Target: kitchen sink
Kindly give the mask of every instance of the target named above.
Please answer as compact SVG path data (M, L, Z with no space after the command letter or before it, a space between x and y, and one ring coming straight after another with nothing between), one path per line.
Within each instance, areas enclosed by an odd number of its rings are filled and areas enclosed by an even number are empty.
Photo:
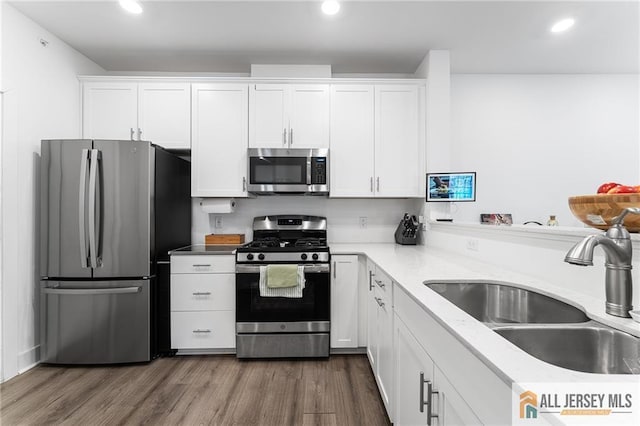
M574 326L549 326L503 327L494 328L494 331L529 354L541 360L560 367L582 372L608 374L640 374L640 338L631 335L594 322Z
M549 324L568 323L580 323L590 321L582 310L563 302L539 293L504 284L485 282L426 282L424 284L479 321L490 324L521 323L545 323Z

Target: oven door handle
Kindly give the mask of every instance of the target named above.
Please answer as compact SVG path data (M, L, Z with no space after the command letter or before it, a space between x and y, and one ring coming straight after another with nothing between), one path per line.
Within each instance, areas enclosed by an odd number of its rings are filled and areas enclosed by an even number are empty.
M311 264L309 265L304 265L304 273L330 273L330 264ZM236 264L236 273L240 274L245 273L250 273L255 274L260 272L260 266L267 266L265 265L252 265Z

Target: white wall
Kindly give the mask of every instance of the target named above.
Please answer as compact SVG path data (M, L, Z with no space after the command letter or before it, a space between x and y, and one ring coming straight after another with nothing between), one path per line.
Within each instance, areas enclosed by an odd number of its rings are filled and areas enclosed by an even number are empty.
M451 171L478 171L477 203L458 203L452 206L452 216L456 221L478 223L480 213L513 213L514 224L534 219L545 224L550 214L555 214L561 225L582 226L572 215L567 204L568 196L594 193L601 182L612 181L634 185L640 184L640 142L639 75L453 75L451 82Z
M39 270L38 213L39 205L39 162L40 140L46 138L80 138L80 93L77 74L102 74L104 70L2 1L2 88L4 92L2 158L2 294L3 380L8 379L37 361L39 342L38 318L39 302L38 288ZM40 39L48 41L47 47L41 45Z
M323 216L327 217L328 237L329 243L348 242L394 242L394 232L404 213L418 214L423 203L421 199L333 199L322 197L284 196L263 196L252 199L238 199L234 213L217 215L204 213L199 206L200 199L193 199L193 217L192 240L193 244L203 244L205 234L244 233L247 242L252 240L252 221L255 216L278 214L299 214ZM223 228L214 228L214 216L221 216L223 220ZM359 217L367 217L367 228L361 228L359 224Z

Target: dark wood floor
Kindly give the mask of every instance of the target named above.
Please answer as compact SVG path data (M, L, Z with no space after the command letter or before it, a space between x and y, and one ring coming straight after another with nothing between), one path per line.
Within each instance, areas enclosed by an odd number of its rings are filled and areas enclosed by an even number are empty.
M20 424L114 425L119 424L252 425L390 425L365 355L339 355L326 360L277 360L239 361L233 356L184 356L157 359L149 364L112 367L73 367L39 366L20 376L0 385L0 422L2 426Z

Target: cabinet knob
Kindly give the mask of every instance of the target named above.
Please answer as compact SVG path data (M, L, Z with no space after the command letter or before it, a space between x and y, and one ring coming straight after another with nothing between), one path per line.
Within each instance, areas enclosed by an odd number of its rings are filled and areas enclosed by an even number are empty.
M134 134L135 132L133 128L130 128L130 140L132 140L133 142L134 138Z
M244 192L246 192L247 188L247 186L246 177L243 177L242 190Z

